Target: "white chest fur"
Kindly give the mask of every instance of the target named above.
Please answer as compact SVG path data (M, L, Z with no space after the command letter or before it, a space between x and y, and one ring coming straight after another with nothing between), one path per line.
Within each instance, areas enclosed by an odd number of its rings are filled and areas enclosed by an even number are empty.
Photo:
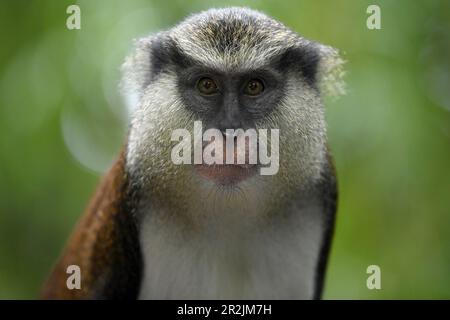
M310 208L297 212L289 218L262 228L247 226L212 227L207 232L195 233L188 236L174 226L164 224L150 213L145 216L141 225L140 238L144 261L143 279L139 299L309 299L313 296L315 272L323 230L318 208Z

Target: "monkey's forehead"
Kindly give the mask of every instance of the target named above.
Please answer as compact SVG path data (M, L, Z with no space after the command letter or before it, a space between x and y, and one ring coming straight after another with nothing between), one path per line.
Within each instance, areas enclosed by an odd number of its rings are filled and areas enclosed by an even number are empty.
M171 38L176 42L179 49L196 60L215 68L225 69L232 68L257 68L266 64L274 56L292 46L301 44L303 39L279 22L263 14L253 10L240 8L229 8L227 9L213 9L191 16L170 31Z

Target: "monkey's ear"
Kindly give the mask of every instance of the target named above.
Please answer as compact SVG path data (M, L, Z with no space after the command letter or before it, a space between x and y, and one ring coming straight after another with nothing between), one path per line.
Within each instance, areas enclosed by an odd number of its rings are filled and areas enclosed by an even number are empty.
M346 93L346 86L343 78L345 74L344 68L343 66L345 62L341 57L338 50L329 46L323 45L318 43L314 43L320 58L318 65L316 77L318 85L323 95L337 97Z
M338 50L326 45L300 38L298 45L289 48L280 58L279 65L282 69L298 70L309 84L313 85L318 88L323 96L332 96L336 97L345 93L344 70L343 66L345 62L340 56Z
M127 56L121 68L122 76L120 84L120 90L125 101L125 103L130 114L134 112L139 106L144 90L150 82L151 76L151 46L155 38L154 35L140 39L134 40L134 49L132 53Z

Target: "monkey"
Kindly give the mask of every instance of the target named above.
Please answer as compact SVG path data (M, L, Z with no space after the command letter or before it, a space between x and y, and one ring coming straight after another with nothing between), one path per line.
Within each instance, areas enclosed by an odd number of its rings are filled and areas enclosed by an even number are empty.
M136 40L133 51L123 62L120 88L129 112L129 128L126 142L115 163L102 179L60 258L54 267L42 291L43 299L321 299L334 228L337 202L337 179L328 146L323 99L325 95L341 94L344 86L342 79L344 62L337 49L306 39L266 14L249 8L231 7L207 10L190 16L172 28ZM210 165L200 164L175 165L171 159L171 151L177 142L171 141L171 133L180 127L191 131L194 121L202 121L205 128L214 128L225 135L228 129L279 128L279 169L275 175L262 175L257 173L258 164L243 166L235 164ZM70 290L66 286L68 265L78 265L81 271L81 288Z

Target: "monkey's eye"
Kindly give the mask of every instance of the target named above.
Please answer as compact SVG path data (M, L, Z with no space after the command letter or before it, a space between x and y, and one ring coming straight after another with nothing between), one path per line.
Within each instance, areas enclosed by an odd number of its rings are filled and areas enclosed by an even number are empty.
M244 93L251 96L256 96L260 94L264 91L264 85L262 81L257 79L250 79L246 84L244 89Z
M205 95L211 95L217 92L218 90L218 88L214 80L210 78L206 77L202 77L197 83L197 88L199 92Z

